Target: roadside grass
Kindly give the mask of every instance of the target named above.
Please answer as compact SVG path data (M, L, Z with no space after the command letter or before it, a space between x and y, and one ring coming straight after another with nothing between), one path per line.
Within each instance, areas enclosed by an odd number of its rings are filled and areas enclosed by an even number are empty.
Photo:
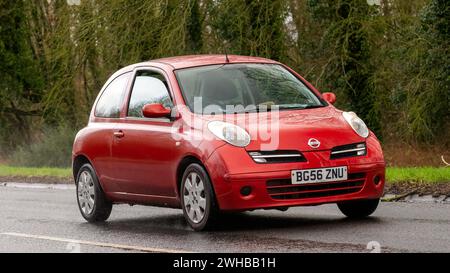
M66 178L70 178L72 174L70 168L59 168L37 167L38 168L32 167L18 167L14 166L0 165L0 176L11 177L47 177Z
M388 167L386 171L386 178L388 183L408 182L427 183L433 183L446 182L450 183L450 167L445 167ZM20 167L4 165L0 165L0 177L44 177L71 178L72 174L70 168L54 168L40 167L36 168L32 167Z
M450 167L388 167L386 170L386 179L388 183L408 182L429 183L439 183L446 182L450 183Z

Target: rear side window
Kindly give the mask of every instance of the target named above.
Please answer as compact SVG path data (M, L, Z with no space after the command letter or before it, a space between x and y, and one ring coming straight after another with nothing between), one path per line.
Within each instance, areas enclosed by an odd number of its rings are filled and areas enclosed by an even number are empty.
M121 109L125 96L126 88L130 74L129 72L119 76L112 81L110 83L106 88L100 98L97 104L95 111L95 116L99 117L108 118L119 118Z
M158 103L162 104L165 108L172 108L173 104L169 94L168 87L167 83L164 76L156 72L150 71L138 71L133 85L131 96L129 104L128 116L141 118L143 117L142 110L143 106L147 104L151 104Z

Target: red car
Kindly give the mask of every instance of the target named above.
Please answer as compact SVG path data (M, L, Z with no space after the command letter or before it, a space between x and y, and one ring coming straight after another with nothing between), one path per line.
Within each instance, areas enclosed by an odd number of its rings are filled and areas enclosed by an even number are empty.
M217 55L195 55L160 59L128 66L113 74L101 90L90 115L89 124L77 134L73 148L73 174L76 182L78 203L82 216L89 222L104 221L109 217L113 204L124 203L181 208L188 223L195 231L211 227L222 211L241 211L268 208L284 210L292 206L316 205L334 202L347 217L366 217L374 212L382 195L385 181L385 163L379 141L355 113L340 111L332 105L337 97L332 93L320 94L315 88L292 69L276 61L253 57Z

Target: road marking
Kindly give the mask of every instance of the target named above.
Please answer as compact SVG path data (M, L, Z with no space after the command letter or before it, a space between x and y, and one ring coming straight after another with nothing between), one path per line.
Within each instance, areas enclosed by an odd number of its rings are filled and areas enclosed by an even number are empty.
M18 237L36 239L53 241L69 243L75 243L83 245L88 245L102 247L120 249L127 250L131 250L143 252L160 253L192 253L188 251L177 250L173 249L158 248L144 247L108 243L88 241L72 239L54 237L37 235L18 233L10 232L6 232L4 233L0 233L0 235Z

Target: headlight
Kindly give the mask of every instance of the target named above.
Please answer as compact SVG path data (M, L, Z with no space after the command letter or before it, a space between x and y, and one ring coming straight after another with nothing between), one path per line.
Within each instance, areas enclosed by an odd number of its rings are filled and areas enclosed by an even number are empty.
M362 119L361 119L353 112L343 112L342 114L344 118L349 124L357 134L364 138L367 138L369 134L369 130L368 128Z
M208 127L209 131L219 138L227 142L232 145L239 147L246 147L250 142L250 136L245 130L240 127L233 124L228 123L220 121L212 121L208 123Z

